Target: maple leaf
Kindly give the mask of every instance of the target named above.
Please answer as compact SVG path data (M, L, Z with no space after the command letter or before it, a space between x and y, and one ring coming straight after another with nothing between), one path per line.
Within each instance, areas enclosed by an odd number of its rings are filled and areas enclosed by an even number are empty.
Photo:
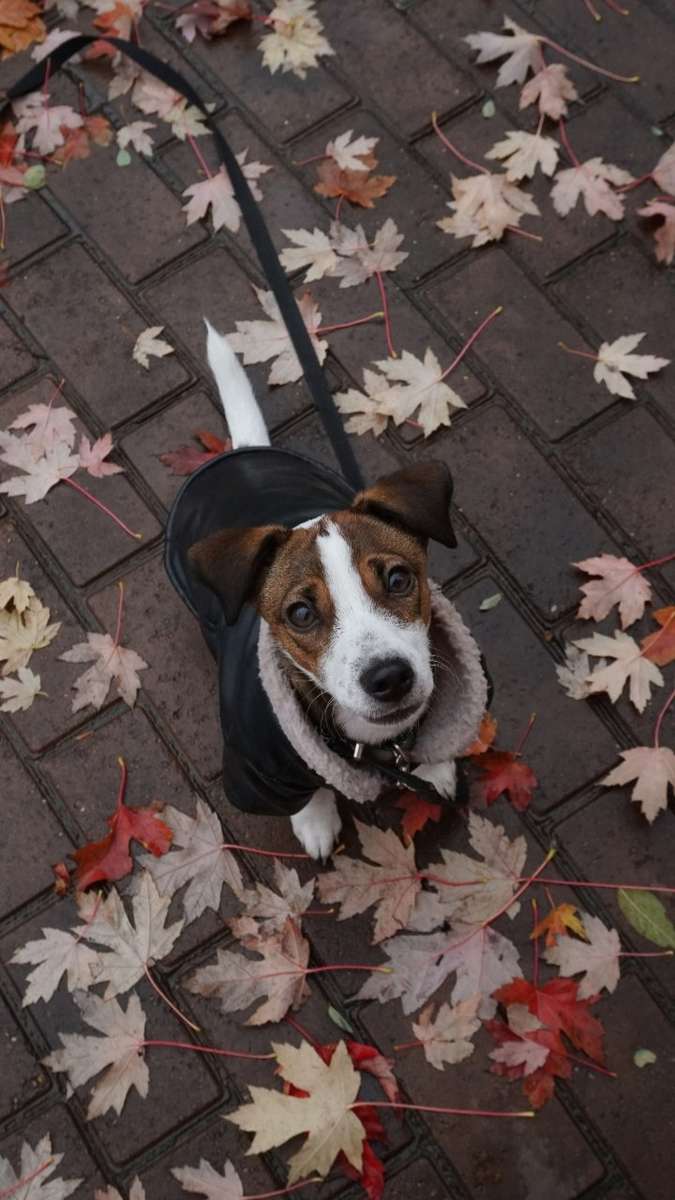
M510 31L508 35L500 35L488 32L467 35L464 39L473 50L480 51L475 64L482 64L502 58L507 58L498 71L496 86L501 87L514 83L524 83L530 69L534 74L538 69L541 59L540 40L538 36L529 33L506 16L502 27Z
M22 1143L20 1155L20 1166L18 1174L14 1171L8 1158L0 1156L0 1187L4 1196L11 1197L15 1200L64 1200L83 1183L82 1179L65 1180L60 1178L51 1178L63 1159L63 1154L53 1154L50 1135L45 1135L33 1148L26 1140ZM0 25L0 46L2 43L2 25Z
M445 232L452 233L456 238L473 237L472 247L476 248L494 240L500 240L509 226L518 226L524 215L540 215L538 207L530 195L511 183L506 174L496 174L485 171L477 175L462 179L451 176L454 201L448 202L448 207L454 210L454 216L440 219L436 225Z
M152 139L147 131L157 128L152 122L136 121L124 126L116 131L117 144L120 149L126 149L130 144L136 152L148 157L152 156L154 148Z
M65 973L68 991L87 990L95 981L101 961L99 953L70 932L54 928L43 928L41 938L30 941L16 950L10 962L21 965L31 964L34 968L27 976L27 987L21 1003L25 1007L41 1000L46 1002L51 999Z
M506 794L509 801L517 811L525 811L531 802L533 790L538 786L537 778L531 769L520 760L519 756L511 752L489 749L480 758L478 765L483 775L476 784L478 794L488 806L496 801L502 794Z
M78 419L74 411L64 406L57 407L42 403L32 404L11 423L9 430L27 431L21 439L22 444L30 446L33 456L36 460L59 443L64 443L71 449L75 440L75 430L72 424ZM8 441L7 434L0 430L0 446Z
M597 360L594 369L594 380L599 383L604 382L611 394L630 399L636 399L631 383L625 377L626 373L643 380L650 374L660 370L669 364L670 360L649 355L637 355L631 353L646 335L642 333L620 336L612 343L603 342L598 351Z
M551 198L556 212L564 218L575 206L581 194L587 213L591 216L601 212L613 220L620 220L624 214L624 199L612 190L610 184L617 186L632 182L633 178L628 172L618 167L604 163L601 157L594 157L581 164L558 172L551 191Z
M328 1065L305 1040L299 1048L277 1044L272 1047L279 1063L278 1072L285 1081L309 1094L305 1097L290 1096L270 1089L250 1086L251 1102L226 1115L226 1119L242 1129L255 1135L248 1153L262 1153L302 1133L308 1133L307 1139L290 1160L289 1184L314 1173L325 1177L339 1153L343 1152L352 1166L361 1171L365 1128L351 1108L358 1095L360 1080L344 1042L339 1042Z
M305 267L309 268L305 277L306 282L317 280L328 274L332 274L338 261L337 255L331 241L325 233L316 228L312 232L303 229L291 230L283 230L284 235L296 245L282 249L280 259L285 269L292 272Z
M503 1045L490 1052L489 1058L510 1067L524 1067L523 1074L526 1076L531 1074L543 1066L549 1055L549 1048L539 1044L528 1038L505 1041Z
M661 156L658 161L651 174L654 181L663 192L671 195L675 195L675 141Z
M138 364L147 369L150 367L149 356L162 357L174 353L174 349L163 339L158 336L163 332L164 326L148 327L137 338L132 351L132 357Z
M54 161L64 166L69 162L78 159L86 159L91 155L92 143L101 146L106 146L110 144L115 134L106 117L96 116L84 116L82 125L75 128L62 130L65 139L63 146L57 149L53 156Z
M571 564L580 570L599 579L583 584L580 589L584 596L577 613L578 617L599 621L605 618L614 606L618 604L622 628L626 628L643 615L645 604L651 599L651 585L636 566L624 557L604 554Z
M632 801L641 805L641 810L650 823L668 806L668 795L669 785L675 793L675 753L667 747L641 746L621 752L622 763L613 768L611 772L601 780L604 786L621 786L634 780L636 781L631 797Z
M589 694L607 692L613 704L618 700L628 680L630 700L639 712L643 712L651 696L651 685L662 686L664 681L659 669L643 655L634 639L617 629L613 638L597 633L590 638L575 641L574 645L593 656L614 659L609 665L597 667L588 678Z
M588 941L583 941L567 936L560 937L556 945L544 951L544 957L547 962L557 966L562 976L571 976L583 972L584 976L578 987L578 999L582 1000L594 997L604 988L610 993L614 991L620 979L619 957L621 945L618 933L613 929L609 929L597 918L588 914L582 914Z
M92 666L76 679L72 686L76 693L71 710L76 712L90 704L99 710L105 701L113 681L117 684L118 693L129 707L133 707L141 684L137 673L149 666L134 650L117 645L109 634L87 633L87 641L78 643L60 656L60 660L74 663L93 662Z
M641 640L644 656L659 666L669 665L675 658L675 605L653 611L652 616L662 628L658 631L648 635Z
M235 198L231 179L222 165L215 174L185 189L182 195L191 197L183 208L188 226L197 220L205 217L210 206L214 233L224 226L234 233L238 232L241 221L241 210ZM248 148L237 155L237 159L256 199L262 200L263 196L256 179L273 168L271 166L255 161L246 163Z
M224 844L223 833L219 818L204 801L196 797L194 818L171 806L166 808L162 816L173 835L172 849L161 857L141 856L140 865L152 875L160 895L170 897L187 883L187 889L183 897L183 910L186 922L194 921L208 908L218 911L223 886L227 886L238 896L244 895L244 886L237 861Z
M370 432L379 437L384 431L388 423L388 414L383 411L383 407L386 403L391 389L389 383L382 375L365 367L363 371L364 383L364 392L352 388L335 395L335 401L340 412L350 416L345 425L347 432L361 435Z
M675 204L665 200L654 200L649 202L643 207L637 210L638 215L648 218L664 218L654 232L654 240L656 244L655 254L657 261L670 265L675 257Z
M51 155L56 148L64 145L66 134L69 129L75 129L83 125L85 119L68 105L50 105L48 96L40 92L33 92L21 99L12 101L17 120L16 129L19 134L33 132L32 146L34 151L43 156Z
M0 459L10 465L19 466L26 474L12 477L0 483L0 492L12 496L24 496L26 504L31 504L43 499L50 489L62 480L70 477L79 468L79 459L64 442L57 443L36 460L30 445L9 447L5 441ZM23 443L25 439L15 439L15 442Z
M243 1200L244 1193L242 1184L238 1174L230 1160L225 1161L223 1174L219 1173L206 1159L202 1158L197 1167L172 1167L171 1172L181 1185L184 1191L201 1195L210 1200Z
M532 177L538 166L545 176L552 176L556 168L558 160L558 143L552 138L520 131L508 130L503 140L499 141L485 154L485 158L504 160L507 180L516 182L525 177Z
M79 30L68 30L52 29L48 35L37 45L34 46L31 52L31 59L37 62L42 61L53 53L56 48L65 42L81 34ZM70 60L71 64L77 64L80 60L80 56L76 54ZM2 17L0 14L0 25L2 22Z
M419 408L418 419L426 438L441 425L450 426L450 408L467 408L465 402L444 380L442 370L434 352L428 347L423 360L404 350L399 358L377 361L375 365L392 383L388 396L383 399L381 411L392 418L398 426Z
M520 974L518 950L511 941L488 926L483 927L456 925L451 932L439 932L417 936L402 934L382 944L392 969L392 974L374 973L358 994L358 999L374 999L382 1002L401 997L403 1012L407 1014L414 1012L429 1000L441 984L455 971L457 976L450 998L454 1004L480 993L481 999L478 1015L483 1019L492 1016L497 1005L490 995L499 987Z
M506 1006L517 1004L523 1005L542 1022L543 1026L554 1033L566 1035L575 1047L600 1064L604 1062L602 1043L604 1032L600 1021L588 1010L594 998L579 999L577 982L567 979L553 979L539 987L521 977L512 981L495 992L494 999Z
M176 107L185 103L179 93L153 76L129 63L126 68L127 74L119 71L115 73L119 80L119 88L109 91L109 98L112 99L125 92L133 86L132 103L147 115L156 115L166 120Z
M282 1020L290 1008L298 1010L310 994L306 978L310 947L294 920L287 919L280 933L252 934L241 939L244 948L261 956L256 960L227 949L218 949L216 963L198 969L186 982L185 987L193 994L219 998L223 1012L228 1013L246 1008L264 996L264 1001L245 1022L249 1027Z
M313 0L278 0L266 20L266 25L271 27L271 31L266 33L259 45L263 58L263 63L273 75L279 69L284 73L291 72L301 79L305 79L307 68L316 68L320 56L334 55L334 51L323 34L323 25L315 13Z
M29 582L20 578L17 565L17 574L4 580L0 580L0 610L7 609L11 606L17 614L22 614L28 607L31 599L37 595Z
M222 439L205 431L197 431L194 435L206 449L201 450L196 447L187 445L180 447L176 450L159 455L159 460L170 469L171 473L178 476L185 476L189 475L198 468L223 453L232 449L231 439Z
M582 939L587 938L582 919L577 914L577 910L575 906L569 903L562 903L553 908L542 920L538 922L530 935L531 940L539 937L544 933L546 934L545 943L546 947L555 946L559 935L564 933L566 929L570 929Z
M112 433L108 432L91 444L87 436L81 435L79 450L79 461L82 468L86 469L89 474L97 479L118 474L123 472L123 468L118 465L104 461L113 449Z
M372 861L366 862L341 855L334 859L334 870L318 878L318 893L323 903L337 903L341 906L338 920L342 921L364 911L372 905L376 906L373 940L374 944L392 936L397 930L406 927L421 888L414 856L414 846L404 846L394 830L381 830L354 820L363 854Z
M591 694L589 680L591 669L590 661L588 655L572 644L568 644L565 650L565 660L564 665L557 665L555 669L560 683L568 696L576 700L586 699ZM602 659L602 666L606 665Z
M523 1089L533 1108L540 1108L553 1097L555 1077L570 1078L573 1066L566 1054L560 1034L544 1028L536 1016L532 1015L523 1004L514 1003L507 1006L508 1025L498 1020L489 1020L484 1026L497 1042L497 1051L490 1053L493 1073L512 1079L523 1079Z
M253 287L258 300L269 320L236 321L236 333L229 334L227 339L232 349L242 355L244 364L248 365L275 359L267 381L272 385L280 385L296 381L302 377L302 368L290 340L288 332L272 292ZM321 313L308 292L297 302L320 363L324 361L329 344L317 337L315 331L320 327Z
M370 173L370 164L375 165L372 155L367 162L368 170L343 170L334 159L330 158L321 163L318 168L319 181L314 185L314 192L329 198L344 198L352 204L367 208L373 208L375 200L384 196L396 181L396 176L374 175Z
M415 1037L422 1043L426 1060L437 1069L442 1071L445 1064L453 1064L462 1061L471 1055L475 1048L471 1039L473 1035L480 1027L481 1023L476 1014L480 1001L480 995L476 994L462 1001L452 1009L446 1002L440 1006L435 1017L432 1016L434 1006L433 1002L420 1014L419 1021L412 1026Z
M395 802L395 806L403 811L403 816L401 822L401 828L405 843L411 842L417 832L421 831L430 820L437 823L441 820L442 812L442 805L428 801L425 797L412 791L404 790Z
M102 953L96 982L108 982L103 999L107 1001L133 987L147 972L149 967L169 953L183 928L184 922L180 920L165 928L165 923L171 900L160 896L149 872L144 871L132 900L134 924L130 921L119 894L113 888L104 900L94 893L82 893L78 901L78 911L87 923L75 929L75 934L106 949L108 953Z
M357 136L352 142L353 133L351 129L328 142L325 149L325 155L334 159L341 170L366 171L370 169L368 161L363 161L371 156L373 151L380 139L376 137Z
M115 999L105 1000L94 994L76 992L73 997L86 1023L104 1036L100 1037L79 1034L59 1033L62 1049L54 1051L42 1061L54 1072L66 1071L73 1089L82 1086L102 1071L106 1071L92 1091L87 1113L87 1121L102 1115L112 1108L120 1116L129 1091L133 1086L143 1099L147 1096L149 1081L148 1067L141 1052L145 1034L145 1018L138 995L134 992L130 997L125 1011Z
M60 629L61 622L49 624L50 609L42 604L37 596L32 595L26 608L21 612L0 610L0 662L4 662L2 675L13 673L27 666L33 652L49 645Z
M240 20L252 20L252 10L249 0L196 0L187 10L183 10L176 20L176 28L180 30L186 40L190 43L194 40L197 31L207 40L226 33L230 25Z
M136 1176L132 1182L128 1195L128 1200L146 1200L145 1190L138 1176ZM124 1200L117 1189L111 1186L104 1191L97 1189L94 1195L94 1200ZM220 1200L228 1200L227 1196L223 1195Z
M115 812L106 820L111 832L99 841L90 843L72 852L70 856L77 862L75 881L78 888L84 890L95 882L104 881L114 882L128 874L134 869L129 846L131 840L136 840L156 858L166 854L171 844L173 835L170 827L158 817L155 809L151 807L129 807L123 802L124 788L121 787Z
M305 885L301 884L296 870L285 866L278 858L274 863L274 874L277 891L273 891L267 885L257 882L255 888L242 892L242 898L247 916L257 919L264 930L274 932L281 930L289 918L298 921L310 906L314 895L315 880L313 876Z
M33 43L43 41L47 31L41 17L40 8L30 0L3 0L0 10L0 59L4 59L25 49Z
M15 712L28 710L32 705L41 688L41 678L26 667L19 667L18 672L18 679L6 678L0 680L0 698L3 702L0 706L0 711Z
M483 754L493 742L496 736L497 728L497 721L489 712L485 712L482 718L477 737L471 744L464 753L468 757L477 757Z
M575 84L568 78L566 65L560 64L551 64L542 68L523 87L520 98L519 106L521 110L538 101L539 113L556 121L568 113L567 101L579 99ZM546 173L552 175L552 171Z
M389 217L375 234L373 241L369 243L362 227L358 226L354 232L358 243L349 251L349 255L340 259L333 273L341 279L340 288L358 285L365 282L375 274L396 269L408 256L408 252L398 251L404 235L400 234L394 221ZM338 246L341 254L345 255L346 251Z

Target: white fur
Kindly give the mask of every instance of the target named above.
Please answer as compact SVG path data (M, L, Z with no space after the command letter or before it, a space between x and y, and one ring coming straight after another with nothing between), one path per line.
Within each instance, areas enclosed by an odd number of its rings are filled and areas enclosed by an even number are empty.
M381 743L415 722L434 689L427 626L420 620L412 623L399 620L390 612L376 604L369 595L354 562L350 545L337 525L328 519L317 539L317 547L323 565L324 579L331 595L335 613L329 644L318 663L318 674L321 685L335 700L337 720L349 737L370 743ZM358 679L372 661L399 656L407 660L414 672L413 686L405 701L405 707L415 706L415 711L405 719L385 724L372 722L373 717L385 716L390 705L384 705L369 696Z
M313 795L309 803L298 813L290 817L293 831L307 853L314 858L326 859L330 855L341 828L341 822L332 790L328 788L320 788Z
M270 439L264 420L247 375L225 337L215 331L205 318L207 330L207 358L218 387L234 450L246 446L270 446Z
M441 796L447 799L452 799L455 795L457 782L456 775L456 764L453 759L447 762L423 764L414 769L412 775L431 783Z

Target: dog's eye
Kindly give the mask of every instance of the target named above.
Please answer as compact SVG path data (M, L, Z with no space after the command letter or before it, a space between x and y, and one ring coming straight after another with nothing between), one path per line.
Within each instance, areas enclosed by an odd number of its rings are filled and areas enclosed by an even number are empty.
M287 620L295 628L301 631L306 631L312 627L316 622L317 618L315 611L311 605L306 602L301 601L290 605L286 613Z
M414 577L411 571L403 566L399 565L391 568L386 577L386 586L389 593L399 596L403 596L407 595L411 592L414 585Z

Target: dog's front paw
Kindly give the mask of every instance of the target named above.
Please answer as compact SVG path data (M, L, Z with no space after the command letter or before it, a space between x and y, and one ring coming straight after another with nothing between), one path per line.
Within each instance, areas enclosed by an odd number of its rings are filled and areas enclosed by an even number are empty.
M414 769L413 774L430 783L443 798L453 799L456 792L457 781L456 762L452 760L444 763L430 764L423 764Z
M307 854L316 859L325 860L330 856L341 829L341 821L332 791L326 787L317 790L308 804L298 813L291 817L292 828Z

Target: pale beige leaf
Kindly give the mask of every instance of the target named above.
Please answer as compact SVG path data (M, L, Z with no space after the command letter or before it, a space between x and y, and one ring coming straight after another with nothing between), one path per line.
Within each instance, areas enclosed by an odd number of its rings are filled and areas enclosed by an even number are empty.
M588 655L574 645L570 644L566 646L565 661L564 665L557 665L555 669L560 683L569 697L578 700L587 699L590 694L590 686L588 680L591 673L590 661Z
M516 1004L507 1006L507 1022L511 1030L520 1036L524 1036L539 1029L543 1028L542 1023L536 1015L530 1012L526 1005Z
M644 614L645 605L651 598L651 585L638 568L627 559L609 554L602 554L572 564L580 570L598 578L581 585L580 589L584 596L577 613L580 618L601 621L608 615L614 606L618 605L622 628L626 629Z
M73 424L76 419L76 412L64 406L53 406L43 403L36 403L31 405L10 424L9 429L25 431L23 441L31 446L35 461L58 443L66 443L69 448L73 446L75 439L75 431ZM2 433L0 433L0 445L2 441Z
M140 687L138 673L149 665L134 651L115 644L110 634L88 633L86 642L78 643L59 657L62 662L94 662L92 666L73 683L76 694L71 710L75 712L91 703L97 710L101 708L108 694L112 681L116 682L119 694L129 707L133 707Z
M31 599L37 595L29 582L20 578L17 564L17 575L0 581L0 610L12 607L16 613L21 614L28 608Z
M340 412L350 415L345 425L347 432L361 435L371 431L377 437L383 433L388 423L388 415L381 410L387 402L391 388L387 380L381 375L367 368L363 368L364 392L352 389L336 394L335 400Z
M547 962L558 967L561 975L569 977L584 972L584 978L579 982L578 993L579 1001L599 994L604 987L610 993L614 991L620 979L619 956L621 952L621 945L618 933L613 929L609 929L596 917L583 913L582 917L588 940L584 941L565 935L559 936L556 945L545 950L544 957Z
M601 157L594 157L578 166L558 171L550 194L556 212L564 217L574 208L581 195L587 212L591 217L601 212L613 220L620 220L624 214L624 200L622 196L613 191L611 185L617 186L632 182L633 177L626 171L610 164L605 164Z
M309 268L305 276L305 281L310 282L332 274L337 263L338 259L331 241L328 236L317 228L312 231L301 229L284 229L283 234L296 245L282 249L280 257L282 264L286 270L293 272L305 267Z
M271 385L280 385L298 380L302 377L302 369L275 300L271 292L255 288L257 298L269 320L236 321L237 332L228 335L228 343L243 359L245 366L275 359L268 380ZM314 332L321 324L321 313L308 292L299 299L299 307L320 362L324 361L328 347L327 342L319 339Z
M334 159L342 170L363 171L369 171L369 165L363 161L363 157L371 154L380 139L376 137L357 136L352 142L352 131L351 129L326 143L325 155Z
M644 656L634 639L617 629L613 638L597 633L591 638L576 640L574 645L593 656L614 659L609 665L597 667L588 678L590 694L606 692L614 704L618 699L628 681L630 700L640 713L651 698L651 685L663 686L663 677L657 666Z
M41 1000L49 1002L65 973L67 988L71 991L88 989L95 981L100 961L100 955L70 932L53 928L44 928L40 939L30 941L16 950L10 962L21 965L32 964L33 968L27 977L27 987L21 1004L25 1007Z
M31 93L24 97L13 101L14 111L17 117L16 130L20 134L32 133L32 149L41 156L48 156L65 142L65 131L83 126L83 117L69 106L50 104L48 94L41 91Z
M175 352L172 346L159 336L163 331L164 326L146 328L138 337L133 347L132 356L137 363L146 369L150 367L150 356L161 358Z
M519 1040L510 1040L490 1051L488 1057L509 1067L525 1067L523 1075L528 1076L544 1065L549 1055L549 1048L539 1044L525 1037Z
M670 195L675 195L675 141L659 159L652 172L652 178L659 189L664 193Z
M99 1189L95 1190L94 1200L125 1200L116 1188L111 1186L104 1191ZM128 1200L146 1200L145 1191L141 1182L137 1175L133 1181L130 1189L128 1193Z
M33 1148L26 1140L22 1144L20 1154L20 1165L16 1172L8 1159L0 1155L0 1191L3 1197L10 1197L14 1200L64 1200L83 1184L83 1179L66 1180L53 1177L64 1156L52 1153L51 1137L45 1134ZM22 1180L31 1180L23 1185Z
M157 128L152 122L136 121L128 124L117 130L116 137L118 147L125 150L130 144L136 152L148 157L152 156L154 148L152 139L147 131Z
M8 678L0 679L0 699L4 702L0 703L0 711L12 712L25 711L30 708L41 689L41 680L39 675L35 675L29 668L22 667L18 669L18 679Z
M296 870L285 866L278 858L274 863L274 871L276 892L264 884L256 883L255 888L243 892L242 899L246 913L251 917L257 918L263 930L275 932L281 930L289 918L299 920L312 902L316 880L313 876L305 885L301 884Z
M225 1117L240 1128L255 1135L249 1153L263 1153L303 1133L308 1133L306 1141L290 1160L289 1184L316 1174L326 1177L340 1151L357 1171L361 1170L365 1132L363 1124L351 1109L358 1096L361 1075L354 1068L344 1042L338 1042L330 1064L326 1065L308 1041L303 1041L299 1048L286 1045L273 1045L282 1079L309 1093L306 1098L285 1095L280 1091L250 1086L252 1102L241 1106Z
M123 468L118 465L104 461L113 449L112 433L108 432L91 444L86 436L81 437L79 449L79 458L80 466L86 470L92 477L101 478L118 474L123 472Z
M471 1039L480 1027L481 1023L477 1016L477 1012L481 998L478 993L462 1001L452 1008L446 1003L442 1003L434 1019L432 1015L434 1006L433 1002L423 1010L417 1023L413 1023L412 1027L415 1038L422 1043L426 1060L438 1070L443 1070L445 1064L452 1064L462 1061L471 1055L475 1048Z
M43 1062L54 1072L66 1071L72 1088L80 1087L102 1071L106 1072L92 1090L86 1118L90 1121L112 1109L120 1116L129 1091L133 1086L144 1099L148 1094L149 1074L142 1050L145 1033L145 1017L137 994L132 992L125 1012L116 999L105 1000L93 993L75 993L74 998L86 1023L104 1036L98 1037L88 1035L59 1033L62 1048L51 1053Z
M535 76L526 83L522 89L519 106L521 110L538 101L540 113L556 121L568 113L567 101L578 99L578 94L573 82L568 78L566 65L560 64L551 64L540 69Z
M500 240L509 226L518 226L524 215L540 215L538 207L530 195L511 183L506 175L487 172L461 179L452 176L453 201L447 203L454 212L454 216L440 219L436 224L445 232L452 233L456 238L473 237L472 246L476 248L494 240Z
M224 226L232 232L237 234L241 223L241 210L235 198L231 180L223 165L213 175L185 189L182 195L191 197L183 209L186 214L187 226L205 217L210 206L213 229L217 231ZM260 176L273 168L258 161L246 162L249 149L245 149L236 156L245 177L248 181L255 199L262 200L263 195L257 183Z
M516 182L526 177L532 177L538 166L545 176L552 176L558 163L558 143L552 138L520 131L508 130L503 140L497 142L484 156L488 159L501 159L506 169L506 176L508 180Z
M25 474L21 476L13 476L0 483L0 492L13 496L24 495L26 504L32 504L44 498L50 489L61 481L72 476L79 466L79 457L72 454L69 446L64 442L57 442L36 459L32 448L27 444L20 448L15 444L11 449L5 442L0 458L4 462L17 466L24 470ZM25 439L16 439L18 443Z
M644 381L651 374L670 364L670 360L649 355L637 355L630 352L645 338L645 333L620 336L613 343L602 343L598 352L598 360L594 368L594 378L596 382L604 382L611 393L629 399L635 399L634 389L624 374L629 374Z
M405 846L394 830L381 830L375 826L366 825L356 820L355 824L363 852L370 862L354 859L341 855L334 857L334 870L318 877L318 893L324 903L341 905L338 920L344 920L365 911L372 905L376 905L373 944L391 937L399 930L406 927L421 886L417 876L413 845Z
M623 763L616 766L601 782L606 786L621 786L636 781L631 796L632 801L641 805L642 812L650 823L668 806L668 791L670 786L675 794L675 753L668 747L641 746L620 752Z
M291 72L301 79L306 78L307 69L318 66L319 57L334 54L333 49L323 34L323 25L317 17L312 0L279 0L268 16L266 24L270 29L261 40L259 47L263 55L263 63L273 75L280 68L282 73Z
M21 612L0 610L0 663L4 663L1 675L7 675L19 670L27 665L33 652L49 645L61 628L61 622L49 624L50 609L42 604L38 597L33 594L28 601L28 607Z
M529 70L537 71L541 61L540 38L536 35L530 34L510 18L506 16L502 27L511 32L505 36L487 32L467 35L464 39L472 49L480 51L475 63L480 64L490 62L500 58L506 58L497 75L496 86L503 87L515 82L522 84L525 80Z
M357 239L356 245L348 251L344 248L340 248L340 254L349 256L340 258L333 273L341 279L340 287L354 286L365 282L377 273L393 271L408 257L408 253L397 250L403 240L403 235L399 233L394 221L389 217L376 233L373 240L370 244L361 226L356 229Z
M243 1200L244 1193L240 1178L232 1163L226 1159L223 1174L218 1173L207 1160L202 1158L197 1167L171 1168L171 1172L181 1185L184 1191L206 1197L206 1200Z
M164 855L157 857L151 854L141 855L139 863L152 875L160 895L172 897L183 885L188 885L182 899L184 917L187 923L194 921L209 908L218 912L222 888L227 887L240 897L245 894L240 868L233 854L224 847L223 831L218 817L202 799L196 798L196 817L190 817L169 805L163 812L161 817L173 831L172 848Z
M375 365L392 385L389 393L382 403L381 412L392 417L398 426L419 408L418 418L426 438L441 425L450 426L450 412L452 408L465 408L466 404L456 392L442 379L443 372L434 352L428 347L423 360L404 350L399 358L377 361Z
M639 215L648 218L658 217L663 218L663 222L654 231L654 240L656 244L656 249L655 253L657 261L670 265L675 257L675 202L657 201L650 202L642 208L637 210Z
M181 97L166 115L164 119L170 124L173 134L181 141L200 136L204 136L209 132L205 122L205 117L199 108L188 103L186 99Z

